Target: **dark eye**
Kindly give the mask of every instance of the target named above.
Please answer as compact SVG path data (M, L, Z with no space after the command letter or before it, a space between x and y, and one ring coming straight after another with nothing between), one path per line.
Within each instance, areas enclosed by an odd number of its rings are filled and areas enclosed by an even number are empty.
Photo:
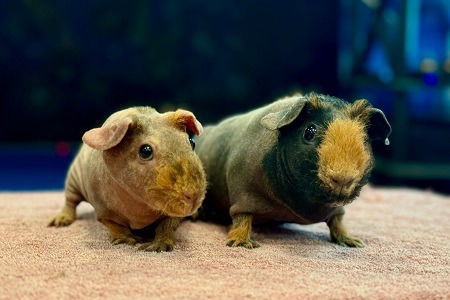
M305 130L304 135L304 139L307 141L311 141L314 137L317 131L317 129L315 125L309 125Z
M151 160L153 156L153 150L151 146L147 144L145 144L141 146L139 150L139 157L143 160Z
M195 148L196 143L193 137L189 137L189 141L191 145L193 151Z

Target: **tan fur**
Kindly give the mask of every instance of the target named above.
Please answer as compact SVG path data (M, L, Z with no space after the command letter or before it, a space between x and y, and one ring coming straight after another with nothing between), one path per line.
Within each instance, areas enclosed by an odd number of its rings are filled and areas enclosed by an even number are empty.
M71 203L66 201L65 205L59 214L52 218L48 224L49 227L52 226L58 227L67 226L73 223L76 219L76 205L71 207Z
M348 234L346 228L342 222L343 216L341 213L340 215L336 215L331 218L327 223L330 230L330 236L333 242L343 246L356 247L360 248L366 245L359 239Z
M334 176L339 176L353 180L352 184L343 188L341 192L347 195L354 189L355 185L362 177L367 169L372 163L372 157L368 149L365 144L367 137L365 131L365 126L359 121L354 120L347 118L342 119L336 119L330 123L324 135L322 143L318 149L319 163L319 170L318 175L322 182L335 189L331 179Z
M175 126L184 131L198 135L202 134L203 130L201 123L197 121L194 115L190 111L179 109L174 112L168 112L163 114L163 115L168 123Z
M67 226L73 223L76 219L76 208L81 201L82 201L79 196L76 192L70 189L66 189L65 194L66 200L63 208L60 213L50 220L47 226L53 226L58 227Z
M192 166L192 162L188 160L179 160L178 162L171 165L163 165L158 167L155 181L149 184L149 190L151 194L165 195L162 197L155 197L156 200L154 206L156 209L164 214L174 216L185 216L196 211L201 204L203 197L199 197L198 191L204 193L205 179L206 181L205 174ZM185 201L185 193L191 194L193 198L199 200L193 203ZM200 160L195 155L194 160L194 165L201 164ZM168 202L164 199L173 199Z
M241 214L233 217L233 224L231 228L228 233L228 240L227 245L233 247L241 246L250 249L254 248L259 247L258 243L250 239L250 233L251 235L253 216L250 214Z
M175 125L176 126L183 130L185 130L186 129L184 125L183 124L184 119L180 119L179 114L176 112L169 112L164 114L166 117L168 122Z
M193 214L201 204L206 190L206 176L200 160L193 150L189 141L190 133L199 134L204 130L191 112L183 110L161 114L149 107L135 107L116 112L109 117L101 127L90 130L83 135L84 143L71 166L67 176L65 189L66 203L62 211L50 221L49 226L67 226L76 220L75 208L83 199L94 206L97 217L108 229L113 239L114 244L124 243L133 244L138 240L132 235L131 230L141 229L170 216L176 218ZM150 145L153 155L147 159L142 158L139 151L142 145ZM171 247L161 246L155 250L163 248L167 249ZM186 122L186 126L181 127ZM189 133L185 129L190 129Z
M183 128L178 127L186 115L193 116L190 112L182 110L160 114L152 108L140 107L135 109L134 122L124 138L122 143L105 153L105 161L111 161L110 171L117 174L116 178L137 190L143 189L140 195L150 199L149 205L153 211L163 215L178 217L189 215L195 212L203 200L206 187L206 176L201 166L201 162L192 150ZM155 157L150 161L145 163L151 165L145 173L138 171L140 167L124 165L116 162L138 161L136 150L140 145L149 143L157 147L154 149ZM186 195L190 195L193 201L187 201ZM150 118L146 117L152 114L154 116Z

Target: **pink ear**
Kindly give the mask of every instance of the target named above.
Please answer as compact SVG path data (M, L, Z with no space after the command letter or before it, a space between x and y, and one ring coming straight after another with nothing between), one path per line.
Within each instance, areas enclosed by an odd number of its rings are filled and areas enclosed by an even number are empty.
M114 121L109 124L105 124L100 128L95 128L88 131L83 135L82 139L84 143L93 148L99 150L103 151L111 148L119 144L125 135L129 127L132 123L132 119L128 118L118 120Z
M198 136L202 134L203 132L203 128L201 124L196 118L192 112L185 110L179 109L173 113L172 118L178 126L182 126L182 127L186 128L186 130L193 133Z

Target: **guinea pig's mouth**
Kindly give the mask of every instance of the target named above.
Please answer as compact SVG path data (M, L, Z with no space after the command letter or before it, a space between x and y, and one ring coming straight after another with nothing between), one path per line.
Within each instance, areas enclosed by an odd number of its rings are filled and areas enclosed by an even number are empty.
M345 199L345 200L333 202L329 203L328 206L331 207L335 208L344 206L352 202L354 200L352 199Z
M318 200L322 205L334 208L342 207L351 203L357 198L360 192L361 188L361 184L357 184L354 188L349 189L345 191L339 191L335 190L324 184L322 184L321 193L320 199Z
M187 193L184 193L184 195L178 197L168 202L164 206L160 211L164 214L173 217L185 217L193 215L197 210L201 204L202 200L203 200L204 196L200 195L196 195Z
M339 207L344 206L352 202L356 196L355 197L356 190L355 188L347 189L346 190L342 189L336 189L327 185L322 183L321 187L322 191L321 196L319 201L325 205L331 207Z
M350 175L334 172L325 171L319 169L318 176L321 185L323 201L335 207L343 206L349 203L354 199L357 193L357 189L360 180L359 176L355 175L356 172Z

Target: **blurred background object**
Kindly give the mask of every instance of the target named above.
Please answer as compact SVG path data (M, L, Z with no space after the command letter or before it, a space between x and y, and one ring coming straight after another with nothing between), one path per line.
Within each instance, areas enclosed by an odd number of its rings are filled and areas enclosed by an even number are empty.
M83 132L99 125L113 111L133 105L150 105L162 111L180 107L192 110L204 124L215 122L228 115L253 108L295 91L325 93L351 100L366 98L385 111L394 129L390 147L375 146L378 162L372 181L377 184L417 186L450 193L450 2L446 0L398 0L234 1L176 0L154 1L61 1L5 0L0 2L0 126L0 190L62 189L66 170L78 147Z
M340 1L340 18L338 72L341 94L370 99L373 104L385 111L393 128L392 143L390 148L376 147L378 156L377 169L372 181L382 184L418 186L446 192L450 192L450 0L375 0L353 1Z

